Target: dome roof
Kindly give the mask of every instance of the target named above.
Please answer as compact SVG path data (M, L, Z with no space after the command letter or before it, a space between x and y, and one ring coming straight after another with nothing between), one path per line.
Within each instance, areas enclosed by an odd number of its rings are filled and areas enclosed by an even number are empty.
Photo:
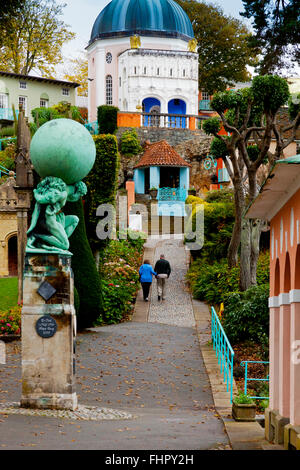
M160 37L168 37L181 38L188 40L194 37L193 27L189 18L183 9L173 0L113 0L101 11L94 24L91 35L90 44L99 38L119 37L130 36L135 34Z

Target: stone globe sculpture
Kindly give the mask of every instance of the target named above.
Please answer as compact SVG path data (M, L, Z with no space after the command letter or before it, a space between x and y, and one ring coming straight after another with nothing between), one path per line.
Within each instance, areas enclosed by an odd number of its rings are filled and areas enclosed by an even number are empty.
M70 119L57 119L48 122L39 128L32 140L30 148L30 158L36 171L42 179L34 191L34 195L36 202L32 217L31 225L28 231L26 253L56 254L73 255L69 251L69 238L77 226L79 221L78 217L70 215L66 216L61 211L67 201L75 202L87 193L86 185L81 181L90 171L94 165L96 154L96 148L92 137L85 127L77 122Z

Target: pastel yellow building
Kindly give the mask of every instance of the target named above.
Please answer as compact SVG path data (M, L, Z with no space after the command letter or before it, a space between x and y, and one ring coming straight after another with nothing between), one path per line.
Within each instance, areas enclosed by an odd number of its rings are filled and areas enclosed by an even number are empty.
M0 277L11 276L17 276L18 272L18 260L17 237L18 233L17 214L17 210L18 202L16 193L14 189L15 183L15 178L11 175L7 180L7 181L0 186Z

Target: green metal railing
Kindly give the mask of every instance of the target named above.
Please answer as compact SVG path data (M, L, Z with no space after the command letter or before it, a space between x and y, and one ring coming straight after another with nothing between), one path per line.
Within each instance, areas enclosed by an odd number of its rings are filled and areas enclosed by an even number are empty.
M257 378L249 378L248 375L248 364L269 364L269 362L267 361L242 361L241 364L242 367L245 367L245 377L244 394L247 396L248 381L252 381L269 382L269 376L268 374L266 378L261 379ZM250 395L248 396L254 399L269 399L269 397L254 396Z
M227 392L230 391L230 400L232 404L233 392L233 370L234 352L232 348L225 332L222 326L218 316L213 306L211 309L212 314L211 319L211 334L213 345L213 349L215 350L217 359L220 366L220 370L223 375L224 380L227 386Z
M10 170L9 170L3 166L1 164L0 167L0 179L2 176L2 174L9 176Z

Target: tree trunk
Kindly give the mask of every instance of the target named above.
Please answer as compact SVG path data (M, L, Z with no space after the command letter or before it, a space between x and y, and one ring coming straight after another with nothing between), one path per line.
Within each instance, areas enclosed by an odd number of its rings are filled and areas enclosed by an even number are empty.
M259 246L262 223L257 219L249 219L243 218L242 225L241 246L240 269L240 287L243 292L250 287L257 284L256 283L257 264L259 255ZM249 202L253 202L257 195L257 187L256 174L257 170L253 168L254 169L248 169L249 195Z
M228 258L228 265L230 268L236 266L238 261L238 252L241 240L242 220L242 216L245 206L245 199L241 180L233 181L234 185L235 213L235 221L232 235L228 251L227 260Z
M245 291L250 287L251 283L251 220L243 218L242 224L241 243L240 268L240 287L241 291Z

